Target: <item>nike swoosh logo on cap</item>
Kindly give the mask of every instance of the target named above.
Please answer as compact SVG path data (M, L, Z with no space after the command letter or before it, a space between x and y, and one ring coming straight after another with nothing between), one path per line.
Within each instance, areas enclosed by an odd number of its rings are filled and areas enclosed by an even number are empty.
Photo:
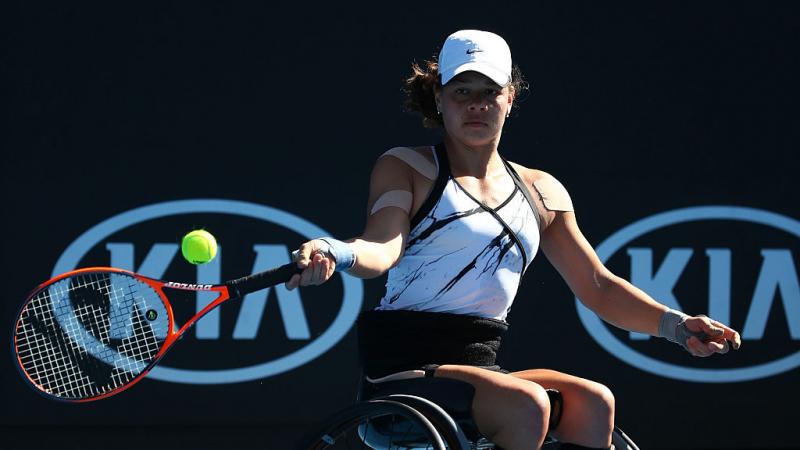
M483 50L479 49L469 49L465 51L467 54L471 54L479 52L483 52Z

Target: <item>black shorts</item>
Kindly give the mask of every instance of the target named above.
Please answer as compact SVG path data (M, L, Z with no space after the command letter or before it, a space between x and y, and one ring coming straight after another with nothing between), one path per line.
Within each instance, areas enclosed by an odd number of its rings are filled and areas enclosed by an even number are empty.
M365 374L374 380L393 373L411 370L419 370L446 364L468 365L504 373L509 373L497 364L496 357L502 336L508 328L508 324L500 320L455 314L408 311L369 311L361 314L358 321L359 351Z

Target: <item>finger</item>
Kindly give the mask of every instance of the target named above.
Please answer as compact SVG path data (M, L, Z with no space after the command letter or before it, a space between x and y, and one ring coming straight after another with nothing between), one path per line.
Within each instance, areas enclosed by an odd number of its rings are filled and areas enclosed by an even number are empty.
M300 246L298 254L297 265L300 268L305 268L309 266L310 260L310 256L313 250L313 246L310 242L306 242Z
M703 333L710 337L718 337L723 335L724 329L714 324L711 319L704 315L696 315L698 316L691 317L687 319L686 324L687 328L692 332L696 334L699 333Z
M285 287L289 290L292 290L298 287L300 280L300 274L296 274L292 276L290 280L285 283Z
M325 263L325 270L326 268L325 277L326 281L332 277L333 275L335 263L332 259L333 258L326 258Z
M332 276L335 271L336 266L336 262L334 258L333 259L332 257L328 259L329 265L329 278Z
M724 324L715 320L712 320L712 323L723 330L722 336L728 341L730 341L734 350L738 350L741 345L741 338L738 332Z
M323 258L320 262L320 284L321 284L327 281L329 277L329 268L330 264L329 262L329 258L325 257L327 258Z
M734 332L734 336L730 340L734 349L737 350L741 347L741 337L738 332Z
M713 341L708 343L709 347L710 348L711 348L711 344L714 344L714 351L722 355L729 352L731 348L727 341L724 339L720 341Z
M737 331L733 329L723 325L725 329L725 333L723 335L726 340L731 342L734 350L738 350L741 345L741 336Z
M313 273L313 268L309 266L307 266L303 271L300 276L300 286L307 286L311 284L311 280Z
M330 256L328 252L331 247L323 241L318 239L311 241L313 248L313 254L320 254L324 257Z
M686 343L687 350L693 355L691 356L699 356L699 349L697 349L697 339L692 336L691 336L687 338Z
M705 343L706 348L713 353L717 353L722 351L724 348L723 344L719 342L715 341L710 341Z
M691 335L687 340L687 345L694 356L705 357L709 356L713 352L697 338Z
M712 337L716 337L723 336L725 330L723 327L719 326L720 324L707 318L704 318L701 323L702 331Z
M688 330L693 333L697 333L704 332L705 328L705 320L708 320L702 316L696 316L692 317L688 317L685 322L685 325Z
M322 273L323 267L322 260L324 259L321 254L318 253L314 255L312 266L313 270L312 280L313 284L317 285L321 284L322 280Z

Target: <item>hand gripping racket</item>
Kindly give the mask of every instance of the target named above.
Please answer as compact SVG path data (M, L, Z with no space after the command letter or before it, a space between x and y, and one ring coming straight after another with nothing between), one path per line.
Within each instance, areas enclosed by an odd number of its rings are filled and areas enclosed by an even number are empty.
M176 283L157 280L128 271L109 267L91 267L62 274L38 286L28 297L17 318L13 340L14 350L19 367L27 382L46 397L69 402L84 402L102 399L123 391L142 379L189 327L210 311L226 301L241 298L246 294L288 281L294 274L301 272L294 262L280 267L227 282L221 285ZM175 325L172 309L164 288L217 292L219 296L178 329Z

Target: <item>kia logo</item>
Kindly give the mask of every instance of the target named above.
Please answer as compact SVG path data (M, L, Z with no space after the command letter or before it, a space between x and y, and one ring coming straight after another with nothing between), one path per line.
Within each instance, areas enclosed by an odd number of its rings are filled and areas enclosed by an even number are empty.
M352 327L360 311L363 295L363 285L360 279L340 272L343 292L341 306L330 324L318 335L312 336L306 314L313 314L313 310L306 311L300 298L301 290L288 291L281 285L246 296L242 301L236 323L228 336L234 343L256 339L268 292L274 289L280 318L287 339L304 344L291 352L266 361L240 367L206 370L170 367L158 365L148 375L151 379L192 384L221 384L247 381L271 376L291 370L309 362L325 353L341 340ZM194 214L223 214L266 222L292 231L308 239L331 234L298 216L275 208L241 201L218 199L193 199L159 203L137 208L107 219L85 232L69 245L59 258L53 269L53 276L76 269L85 255L103 243L110 257L109 265L161 279L180 250L176 242L155 243L150 249L137 249L144 256L135 268L134 258L135 242L109 242L109 237L123 230L144 226L146 222L176 216ZM284 243L255 243L252 247L255 257L251 272L256 272L289 262L289 250ZM196 323L194 332L197 339L218 340L224 331L220 329L219 312L224 306L213 311ZM197 285L220 283L221 247L219 256L210 263L197 267ZM198 306L208 303L215 294L201 291L196 293Z
M644 218L617 231L595 249L604 264L616 254L623 252L629 257L631 281L660 302L674 309L682 310L681 300L673 293L682 276L688 276L685 269L692 255L697 255L696 260L708 265L708 308L702 312L730 325L732 293L740 301L735 306L746 313L743 324L737 322L736 326L745 341L757 342L763 338L771 312L775 312L774 320L770 321L770 326L779 325L795 344L800 340L800 285L792 252L790 248L759 247L758 256L749 254L750 261L758 270L732 275L733 248L714 246L701 249L681 247L668 248L659 265L654 263L653 248L627 246L633 241L656 231L689 223L694 226L714 221L732 221L760 225L787 233L792 239L800 237L800 222L789 217L759 209L730 206L700 206L668 211ZM649 337L636 333L630 333L628 343L613 334L606 324L576 298L579 318L591 336L610 354L633 366L656 375L686 381L714 383L736 382L759 379L782 373L800 366L800 351L790 350L789 354L773 355L768 360L756 362L744 367L713 368L688 366L660 360L634 349L632 343ZM752 290L731 292L732 280L739 282L739 286L752 286ZM741 241L755 241L757 233ZM730 242L731 247L738 247L741 242ZM690 294L696 302L697 294ZM684 300L688 303L690 299L685 295ZM742 306L742 300L750 303Z

